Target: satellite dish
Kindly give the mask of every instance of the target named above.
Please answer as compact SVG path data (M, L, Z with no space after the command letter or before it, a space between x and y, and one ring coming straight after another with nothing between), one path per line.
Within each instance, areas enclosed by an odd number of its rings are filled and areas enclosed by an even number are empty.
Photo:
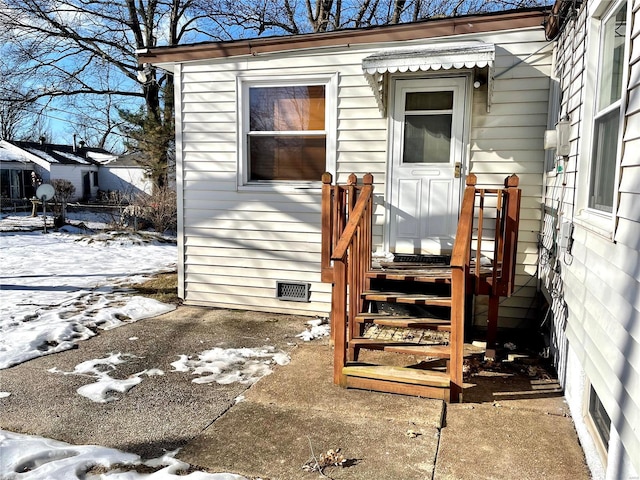
M55 195L55 190L53 186L49 184L42 184L37 188L36 193L37 198L44 202L51 200Z

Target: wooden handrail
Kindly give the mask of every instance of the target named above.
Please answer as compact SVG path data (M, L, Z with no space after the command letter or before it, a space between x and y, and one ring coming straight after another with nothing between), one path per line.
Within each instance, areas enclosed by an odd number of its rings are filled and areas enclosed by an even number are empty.
M357 202L350 215L346 226L335 247L331 257L332 260L338 260L343 258L347 255L347 250L351 244L364 215L368 208L373 189L372 185L365 185L361 190Z
M473 224L475 200L477 178L475 174L468 174L466 182L467 186L464 191L461 210L456 235L452 252L451 263L451 267L461 267L468 266L470 262L470 248L472 237Z
M459 220L451 258L451 306L450 360L449 367L451 384L450 389L450 397L452 403L462 401L463 377L464 323L468 290L471 253L470 248L472 237L476 190L475 186L477 178L474 174L469 174L466 181L466 187L464 192Z
M332 292L331 323L331 338L334 344L334 383L343 384L342 366L346 364L348 341L355 333L356 327L355 318L361 307L366 271L370 269L372 244L371 219L373 207L373 177L370 173L363 176L363 186L358 186L356 176L352 173L346 186L331 185L332 176L326 172L323 176L322 223L322 281L333 283Z

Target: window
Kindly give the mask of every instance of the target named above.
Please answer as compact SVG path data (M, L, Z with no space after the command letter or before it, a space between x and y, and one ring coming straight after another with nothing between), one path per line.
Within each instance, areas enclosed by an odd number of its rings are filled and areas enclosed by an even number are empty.
M621 122L621 104L623 88L623 75L625 55L625 44L627 27L626 18L627 6L624 2L603 18L600 31L600 47L597 74L597 82L594 115L593 146L590 170L588 207L599 211L612 213L614 203L615 187L618 153L619 133Z
M591 385L589 393L588 413L594 428L606 452L608 448L610 433L611 421L601 401L593 387Z
M453 91L435 91L433 92L410 92L406 94L405 107L405 123L403 153L403 163L451 163L451 138L453 114Z
M266 81L245 82L242 89L243 117L243 161L240 170L242 174L242 184L289 183L320 182L323 172L331 170L334 147L332 131L334 127L332 115L333 82L329 79L319 80L303 82L298 81L294 83Z
M98 180L99 178L97 170L96 172L92 172L93 176L93 183L94 187L99 187L99 182Z

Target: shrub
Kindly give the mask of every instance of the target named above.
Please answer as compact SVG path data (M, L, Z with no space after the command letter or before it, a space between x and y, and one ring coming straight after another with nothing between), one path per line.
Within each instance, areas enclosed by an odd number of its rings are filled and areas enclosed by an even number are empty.
M66 210L68 201L75 195L76 188L69 180L61 179L51 179L51 184L54 188L56 201L60 201L61 207L58 213L58 217L53 221L57 224L62 225L66 222Z
M155 188L155 192L151 195L138 196L133 203L124 211L137 218L138 222L142 222L151 225L154 230L158 232L175 232L177 228L177 206L176 202L177 198L176 192L170 188L166 187Z

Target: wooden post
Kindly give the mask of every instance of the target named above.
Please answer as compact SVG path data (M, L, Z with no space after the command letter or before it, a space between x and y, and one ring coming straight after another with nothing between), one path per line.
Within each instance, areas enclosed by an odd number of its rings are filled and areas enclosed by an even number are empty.
M333 222L334 224L332 204L333 200L332 174L325 172L322 177L321 221L321 281L327 283L333 283L333 269L331 265L332 242Z
M501 288L499 294L503 296L509 296L513 293L515 280L515 272L519 223L521 200L521 189L518 188L519 182L519 178L515 174L506 178L505 183L505 192L506 200L504 216L504 235L503 246L504 252Z
M464 338L465 294L464 286L466 283L466 276L464 268L457 267L452 269L451 327L450 340L450 345L451 351L449 364L450 374L450 402L456 403L462 401L463 383L463 360Z
M342 370L346 363L346 349L347 345L346 334L346 308L347 286L347 275L345 262L337 259L334 263L334 286L332 298L332 309L331 320L334 325L334 354L333 377L334 384L345 386L345 379Z
M489 303L487 321L487 326L486 347L485 358L494 360L496 357L496 346L497 336L498 320L499 302L500 296L493 293L489 297Z

